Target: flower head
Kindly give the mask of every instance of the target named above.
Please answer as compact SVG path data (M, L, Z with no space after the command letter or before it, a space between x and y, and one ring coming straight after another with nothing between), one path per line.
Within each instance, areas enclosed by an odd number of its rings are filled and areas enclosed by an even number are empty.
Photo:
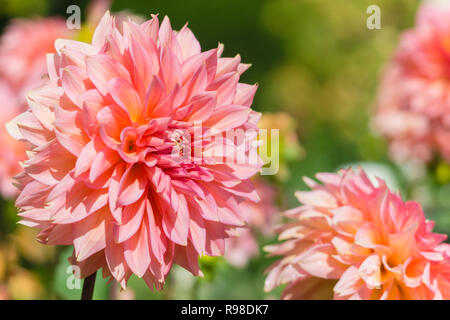
M417 17L415 28L404 33L401 38L399 46L391 63L387 66L382 79L379 92L378 107L374 122L377 129L380 133L387 137L390 143L390 152L395 161L403 161L412 157L423 162L429 162L436 153L445 160L450 162L450 99L448 94L450 86L450 4L428 2L420 7Z
M329 297L340 299L450 299L450 246L441 242L446 239L446 235L431 233L434 223L426 220L420 205L414 202L403 202L400 196L390 191L380 178L375 185L362 170L354 171L348 169L337 174L329 173L319 173L316 177L323 185L305 177L305 181L312 191L297 192L296 196L303 205L285 213L292 221L279 227L279 240L287 240L282 243L267 247L267 251L283 258L271 266L266 281L266 291L280 284L288 284L283 293L284 299L315 299Z
M256 136L258 115L250 109L256 86L239 83L240 74L249 66L240 63L240 57L221 59L222 47L202 52L198 41L186 26L177 32L173 30L167 16L160 25L156 16L140 25L128 20L119 31L112 16L107 11L96 29L91 44L68 40L58 40L55 44L57 52L48 61L49 83L28 95L29 110L17 117L11 125L14 136L29 142L33 147L18 180L21 192L16 202L21 211L22 223L42 229L39 240L54 245L75 245L71 262L80 266L82 278L103 267L104 276L111 276L124 286L131 274L143 277L150 287L161 288L173 262L181 265L196 275L201 274L197 262L199 255L223 255L225 238L229 229L243 225L244 217L239 208L239 203L245 200L259 201L249 178L261 168L260 160L235 162L232 155L238 153L246 159L257 152L253 141ZM224 133L238 129L245 133L245 139L229 140Z

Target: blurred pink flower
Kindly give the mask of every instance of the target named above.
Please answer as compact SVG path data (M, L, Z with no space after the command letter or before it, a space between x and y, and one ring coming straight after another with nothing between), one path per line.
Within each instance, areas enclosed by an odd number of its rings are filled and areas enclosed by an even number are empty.
M3 197L12 197L16 195L18 190L12 185L13 180L12 177L19 173L22 169L19 162L24 161L26 158L25 152L26 148L25 144L12 138L7 132L5 125L8 121L12 120L16 115L23 111L22 105L19 102L13 91L8 84L0 80L0 101L2 102L2 106L0 110L0 143L2 147L0 157L0 192Z
M279 210L275 204L276 200L276 192L272 186L260 178L253 180L258 195L261 200L259 202L245 201L239 205L242 212L246 217L249 227L245 228L238 228L234 236L226 240L226 246L225 257L230 263L236 267L242 267L246 265L251 257L255 257L259 255L259 248L257 240L257 234L261 233L266 236L272 235L272 229L279 216Z
M150 288L161 288L173 263L181 265L196 275L201 275L198 265L198 255L223 255L228 230L245 224L238 204L245 200L259 201L250 179L261 167L260 161L237 163L228 158L237 151L246 157L258 147L241 140L231 141L221 135L231 129L253 130L249 137L252 141L256 138L258 114L250 108L257 86L239 83L240 74L249 66L240 63L240 57L221 59L222 47L203 52L195 36L186 26L177 32L173 31L167 16L160 25L157 17L138 25L130 21L123 23L123 34L116 28L114 19L107 11L96 29L91 44L68 40L59 40L55 43L57 52L48 61L49 82L45 86L30 93L28 99L30 108L11 123L11 132L16 138L26 140L34 147L18 180L21 190L15 204L21 209L22 224L42 229L38 239L44 243L55 245L74 245L72 263L81 267L81 277L86 277L102 267L104 276L113 276L124 288L131 273L143 278ZM203 122L201 127L193 122ZM221 152L226 144L227 152Z
M416 25L414 29L407 31L402 35L399 46L391 63L386 67L379 91L378 107L374 122L376 129L390 140L390 154L397 161L403 161L412 157L424 162L430 161L437 152L445 161L450 161L450 3L426 3L420 7L417 16Z
M26 93L29 89L34 88L45 81L42 77L46 72L46 54L54 51L54 42L58 37L67 36L68 32L63 19L53 18L40 18L32 20L15 20L7 27L0 41L0 85L0 98L3 103L0 116L0 142L4 147L0 156L0 192L2 196L8 198L16 196L19 191L12 184L12 177L21 171L19 162L25 160L26 156L24 143L11 138L6 131L5 124L26 109Z
M12 86L14 90L22 95L24 100L27 90L38 86L45 81L42 77L46 72L46 54L54 52L54 43L56 39L61 38L68 37L70 33L63 19L59 18L37 18L32 20L20 19L13 21L6 29L4 34L1 39L0 48L0 77L6 81Z
M226 239L225 246L226 246L225 255L225 259L233 266L237 268L245 267L249 263L250 258L255 257L259 255L259 246L257 241L256 236L249 227L244 228L239 228L232 233L230 238Z
M355 172L349 169L336 174L328 173L320 173L315 176L324 184L319 184L306 177L305 181L312 191L295 193L302 206L285 212L293 221L279 227L279 240L287 240L282 243L267 247L267 252L284 257L271 266L264 289L269 290L281 284L287 284L282 297L286 299L320 299L328 296L337 299L450 299L450 245L441 242L446 239L446 235L431 233L434 223L426 220L419 204L415 202L403 202L399 195L392 193L381 179L374 185L362 170Z

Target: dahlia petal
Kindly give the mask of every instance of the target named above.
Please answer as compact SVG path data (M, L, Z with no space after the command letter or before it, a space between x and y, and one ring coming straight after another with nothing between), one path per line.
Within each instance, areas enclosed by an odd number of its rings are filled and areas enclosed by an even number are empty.
M397 251L402 253L397 255L398 261L404 261L409 256L416 250L415 235L418 225L413 225L407 228L406 228L401 232L394 234L388 234L390 247Z
M217 109L212 116L206 121L206 125L211 127L220 132L224 130L236 128L247 122L250 111L248 107L236 105L229 105L221 107L218 111Z
M255 202L255 203L260 201L260 198L257 193L253 184L250 180L245 180L240 183L232 188L223 188L226 190L230 193L250 201Z
M164 82L166 90L166 93L170 93L175 86L181 84L181 66L177 58L173 52L167 47L163 47L162 52L160 59L160 64L166 67L161 69L160 70L160 75Z
M205 230L207 230L206 239L206 244L205 251L207 255L215 256L219 256L224 254L225 250L225 242L224 238L226 238L225 230L223 224L218 222L210 221L205 221Z
M196 94L200 94L204 92L208 83L208 77L207 70L205 64L202 64L190 78L183 87L186 91L185 95L188 96L195 96ZM183 100L185 99L181 99L181 103Z
M139 165L128 165L128 167L124 173L120 181L119 188L118 200L117 201L119 206L126 206L136 202L144 193L146 191L147 183L147 179L143 176Z
M156 52L154 44L154 41L146 37L145 33L138 24L134 23L134 22L130 20L128 21L124 21L123 25L123 29L124 39L129 40L128 47L133 48L134 45L138 45L142 47L145 51L147 55Z
M61 77L61 81L65 92L71 101L78 106L83 107L79 103L79 96L87 90L85 83L87 76L81 68L72 65L63 69Z
M129 239L138 232L140 227L143 222L144 211L146 210L146 201L142 199L128 206L124 207L122 211L122 220L121 224L114 227L114 241L117 243L121 243Z
M55 117L52 111L59 103L59 98L63 91L59 88L49 86L38 89L34 90L29 93L27 97L27 101L30 107L31 111L38 120L42 126L48 130L52 130Z
M198 254L195 249L189 241L185 247L177 245L175 251L175 262L196 276L203 276L199 268L198 261Z
M55 108L55 115L57 118L54 123L55 127L54 132L57 139L60 144L75 156L78 156L82 149L84 145L86 140L82 130L78 127L77 123L79 122L80 117L80 113L78 109L64 109L61 107Z
M189 28L186 25L177 33L176 38L181 47L184 61L185 60L192 56L200 53L201 51L200 43L198 41L195 36Z
M79 49L71 48L65 46L58 51L61 55L54 58L55 62L53 63L55 66L51 68L56 68L55 73L56 71L57 78L60 72L60 69L71 65L85 69L86 64L85 63L85 59L87 55L86 53ZM57 39L55 45L59 39Z
M50 140L53 135L50 131L46 129L30 111L28 111L19 115L8 123L6 125L9 134L13 137L18 140L24 140L36 146L42 145L46 143L46 141Z
M423 262L422 261L418 262L416 259L416 261L411 257L408 257L403 265L402 272L404 281L406 286L411 288L415 288L421 285L423 277L423 271L425 267Z
M117 223L122 224L122 211L120 206L117 206L118 198L119 194L120 182L124 173L126 169L126 165L122 163L115 166L113 174L110 183L108 192L109 208L110 206L111 213Z
M106 246L105 251L105 258L109 269L113 277L120 282L124 278L126 273L126 269L125 260L123 253L122 244L117 244L111 241L110 245Z
M84 42L68 39L56 39L55 42L55 46L56 52L61 54L63 49L69 49L77 51L81 53L85 56L89 55L93 55L97 53L97 49L95 48L90 44Z
M199 214L195 212L191 212L190 217L189 235L190 241L195 249L197 253L201 254L205 252L206 242L206 235L205 224L203 218Z
M83 103L82 118L82 122L85 133L92 139L96 134L98 126L97 114L102 107L103 100L101 96L97 90L89 90L81 94L79 98Z
M367 227L363 227L359 228L355 236L355 243L363 247L368 248L373 248L377 245L382 243L381 242L380 234L376 227L372 226L365 226Z
M16 200L15 205L22 208L27 208L28 206L32 207L34 206L38 208L45 202L46 195L50 192L50 186L49 186L38 181L34 180L27 184L25 186L20 193Z
M316 277L328 279L338 279L341 275L345 269L341 264L334 259L331 255L334 254L334 250L331 245L320 245L322 246L317 246L304 253L299 259L298 263L300 267L310 274Z
M50 80L56 82L58 78L59 69L60 69L58 65L59 60L55 54L53 53L47 53L46 56L47 67L48 71L48 75Z
M333 223L336 227L339 232L346 235L355 235L358 229L364 224L363 215L359 210L350 206L342 206L335 209L329 210L334 214L333 219Z
M177 180L173 179L172 182L173 188L174 186L177 191L180 191L191 196L200 198L201 199L205 199L206 197L204 192L202 188L195 182L191 180L186 179L182 180Z
M192 109L188 119L190 121L204 121L210 118L214 111L216 106L217 101L215 92L206 92L201 94L196 95L189 101L192 105Z
M46 198L46 201L51 201L57 198L63 194L67 192L74 186L75 182L76 182L72 173L68 173L58 184L54 186L48 194Z
M251 64L240 63L237 69L238 73L241 75L246 71L253 65Z
M101 49L100 49L99 53L108 55L109 56L122 63L124 63L124 60L122 56L122 53L124 50L120 40L118 38L116 33L110 34L105 37L105 42Z
M354 258L352 256L353 253L351 249L352 247L351 243L347 241L344 238L337 236L331 240L331 242L337 252L339 257L340 257L344 260L350 259Z
M189 231L189 220L190 218L185 197L182 195L177 195L171 187L171 199L177 199L178 207L177 211L172 208L168 207L163 216L162 221L162 226L166 236L174 242L180 245L184 246L187 244L187 240Z
M73 225L73 242L77 261L83 261L106 247L106 235L109 229L107 226L108 222L109 224L108 213L104 210L94 214L93 214Z
M108 82L107 87L109 92L113 98L123 109L127 111L130 116L131 120L136 122L140 119L141 115L141 102L140 98L138 94L135 90L130 83L123 79L119 78L113 78Z
M44 243L51 245L72 245L73 241L73 225L68 224L70 225L58 225L53 227L50 231L45 240L46 242Z
M151 115L154 109L159 103L164 95L165 89L163 82L158 78L159 77L154 76L151 81L147 90L146 95L146 110L145 110L147 119L150 115Z
M220 221L225 224L235 226L242 226L244 223L242 215L240 213L240 208L237 201L234 197L230 196L228 192L214 184L209 184L207 187L211 194L218 195L220 192L220 196L216 196L216 200L218 213L219 222Z
M218 222L219 220L218 213L218 209L215 201L213 197L209 191L205 193L205 199L194 198L195 203L194 206L199 208L199 210L203 218L207 220L212 221Z
M92 214L105 207L108 201L106 190L96 190L88 194L82 190L80 185L84 182L80 182L79 184L74 186L64 197L66 198L65 210L59 210L53 217L53 222L60 224L74 223L84 219ZM71 212L68 214L68 209Z
M106 12L101 19L97 27L94 32L92 39L92 46L98 49L101 48L104 44L106 36L112 32L113 30L114 25L114 21L109 12L110 11L106 11Z
M217 61L217 49L211 49L211 50L194 55L187 59L182 63L182 83L185 84L192 76L196 71L204 65L206 68L208 82L210 82L214 79L216 75Z
M35 149L35 154L33 158L25 162L24 167L26 174L44 184L51 185L55 185L64 178L67 173L71 170L71 168L75 163L73 155L64 148L58 148L56 140L52 140L52 141L40 147Z
M123 129L130 124L130 120L127 113L121 108L113 105L111 106L107 106L101 109L97 114L97 119L100 125L100 135L106 145L108 145L111 149L115 149L120 142L120 135Z
M91 165L89 173L89 182L94 183L98 177L99 177L105 172L112 167L118 162L119 158L117 154L113 151L107 148L105 148L98 152L95 157Z
M381 286L381 269L380 271L381 263L381 258L377 255L372 255L367 257L364 261L359 268L359 274L366 284L370 289L376 288Z
M315 191L303 192L299 191L295 193L296 198L301 202L307 205L318 206L328 208L333 208L337 207L337 199L330 193L324 190L313 190Z
M161 46L166 45L170 45L172 41L172 39L173 31L170 23L170 19L166 16L165 16L160 26L159 27L159 39L161 43Z
M163 118L168 117L172 115L174 104L174 99L177 94L181 90L179 85L177 83L173 89L174 90L171 90L170 94L160 101L157 106L156 105L154 109L152 109L151 116L153 118Z
M118 62L112 58L106 55L102 55L86 56L86 67L89 78L96 87L104 97L108 92L107 85L108 81L114 78L122 78L126 81L131 82L130 76L127 70Z
M217 78L207 87L207 91L217 91L217 102L219 106L224 105L228 105L232 103L234 99L236 93L236 89L239 79L239 74L236 72L231 72L221 76Z
M232 72L236 72L239 65L241 61L241 58L239 54L232 58L219 58L218 63L216 77L218 77L224 74Z
M355 294L364 284L359 273L359 269L354 266L350 266L342 275L337 283L333 289L336 294L340 296L346 296Z
M148 269L150 262L150 257L148 243L148 234L147 225L144 223L142 223L139 233L135 234L132 238L124 242L124 256L127 263L129 267L138 277L142 277Z
M45 221L50 220L50 215L48 211L43 209L33 209L25 211L19 213L18 215L23 218L32 220L41 221Z
M153 42L149 42L148 46L152 46L146 52L144 48L133 40L131 42L131 54L134 63L135 69L134 68L135 75L139 77L138 79L135 79L135 84L138 80L142 81L142 85L143 89L148 88L151 82L153 77L158 74L159 70L159 62L157 54L156 55L157 50ZM149 51L154 54L149 55L148 53Z
M84 146L79 155L76 162L75 169L75 177L76 177L85 172L90 168L97 154L97 151L94 145L94 140L91 140Z
M147 199L146 204L146 210L149 226L149 239L152 252L158 262L162 263L164 259L164 254L166 250L166 245L163 239L164 235L159 225L156 223L153 209L151 203Z
M159 29L159 23L157 15L152 14L152 19L149 20L142 23L140 27L149 39L156 43L157 39L158 39Z
M250 107L252 105L255 94L258 87L258 85L257 84L253 85L244 84L242 83L238 83L236 89L236 95L234 98L233 104L241 105Z

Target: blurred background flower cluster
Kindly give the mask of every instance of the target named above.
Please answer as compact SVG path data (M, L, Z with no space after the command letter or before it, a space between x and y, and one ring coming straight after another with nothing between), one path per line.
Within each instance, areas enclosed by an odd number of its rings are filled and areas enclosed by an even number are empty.
M400 191L405 198L420 201L429 218L436 220L436 231L450 234L450 165L438 157L426 163L417 161L395 162L390 159L388 142L375 130L371 119L375 112L380 80L385 67L393 55L403 31L413 27L420 2L416 0L248 0L244 1L166 0L143 1L139 0L91 1L55 0L0 0L0 31L4 34L0 41L0 56L7 54L27 62L21 66L0 64L0 97L2 104L1 117L2 125L24 108L26 91L39 83L39 78L27 84L18 70L28 75L46 70L42 53L51 50L54 39L62 36L89 42L93 27L106 9L116 13L127 12L146 18L152 13L169 16L175 29L181 28L187 21L205 49L216 47L218 41L225 44L225 56L241 55L243 62L253 65L243 76L242 82L260 84L252 107L263 113L260 127L280 129L280 140L270 143L279 143L280 169L277 175L256 177L255 184L263 202L258 205L242 203L251 225L250 229L238 230L238 237L227 243L227 256L220 258L203 257L200 262L204 278L195 278L178 266L173 270L163 291L151 292L141 280L132 276L127 292L120 292L117 287L107 285L99 273L94 299L278 299L281 289L264 294L264 271L274 260L265 256L261 247L276 240L271 227L278 222L278 213L296 205L294 191L306 188L300 177L351 165L363 167L368 173L383 177L393 189ZM15 192L2 179L0 187L3 197L0 204L0 299L79 299L81 288L67 285L71 273L67 259L72 248L54 248L38 244L34 230L17 224L19 218L13 204ZM9 145L6 129L1 129L0 176L5 177L18 170L16 159L20 158L21 146ZM72 4L80 5L83 23L80 30L67 30L64 20L68 17L65 9ZM366 27L367 7L376 3L381 9L381 30L370 30ZM19 43L11 34L14 29L29 41ZM32 40L33 29L39 28L41 38L37 41Z

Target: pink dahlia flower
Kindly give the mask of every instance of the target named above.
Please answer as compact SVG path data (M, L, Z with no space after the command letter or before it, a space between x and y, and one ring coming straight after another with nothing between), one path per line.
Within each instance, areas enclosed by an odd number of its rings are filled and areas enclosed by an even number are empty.
M297 192L296 196L303 205L285 213L292 221L279 227L279 240L287 240L282 243L267 247L267 252L284 257L271 266L264 289L269 290L281 284L287 284L282 297L286 299L320 299L324 298L345 299L450 299L450 245L441 242L446 239L446 235L431 233L434 223L426 220L419 204L414 202L403 202L399 195L392 193L380 178L375 186L361 169L356 172L349 169L336 174L330 173L320 173L315 176L323 185L305 177L305 181L312 191Z
M11 124L15 137L28 141L33 146L18 181L21 191L16 201L23 224L42 229L38 239L44 243L55 245L74 245L72 263L80 266L82 278L103 267L104 276L111 276L124 287L131 273L143 278L150 288L161 288L173 263L181 265L196 275L201 274L197 260L200 255L223 255L225 239L229 230L244 225L244 217L238 203L247 200L258 201L258 197L249 178L262 167L255 148L258 115L250 108L257 86L239 83L240 74L249 66L240 63L240 57L221 59L222 47L202 52L198 41L186 26L177 32L173 30L167 16L160 25L157 16L143 23L124 22L120 32L108 11L96 29L91 44L68 40L58 40L55 45L57 52L48 61L49 83L29 94L29 110L17 117ZM246 136L231 140L224 133L241 130ZM236 153L241 157L238 163L232 157Z
M2 103L0 110L0 145L3 147L0 155L0 193L3 197L8 198L15 196L17 193L17 189L13 185L13 179L12 177L19 173L22 169L19 163L27 158L25 153L26 147L23 142L15 140L8 134L5 126L7 122L13 119L18 114L23 111L22 106L19 102L13 91L7 83L0 80L0 100Z
M259 255L259 247L257 239L258 233L267 236L272 234L273 227L279 215L279 210L275 204L276 198L276 192L274 188L266 182L261 179L254 179L253 181L258 195L261 200L256 203L249 200L245 201L240 204L240 208L242 212L246 217L249 227L242 228L238 228L234 236L226 240L226 246L225 257L229 263L237 267L242 267L246 265L251 257L255 257Z
M392 62L387 66L380 86L377 112L374 123L379 132L388 138L390 142L390 152L395 161L403 161L412 157L424 162L430 161L436 152L446 161L450 161L450 24L450 4L426 3L419 9L415 28L404 33L401 39Z

